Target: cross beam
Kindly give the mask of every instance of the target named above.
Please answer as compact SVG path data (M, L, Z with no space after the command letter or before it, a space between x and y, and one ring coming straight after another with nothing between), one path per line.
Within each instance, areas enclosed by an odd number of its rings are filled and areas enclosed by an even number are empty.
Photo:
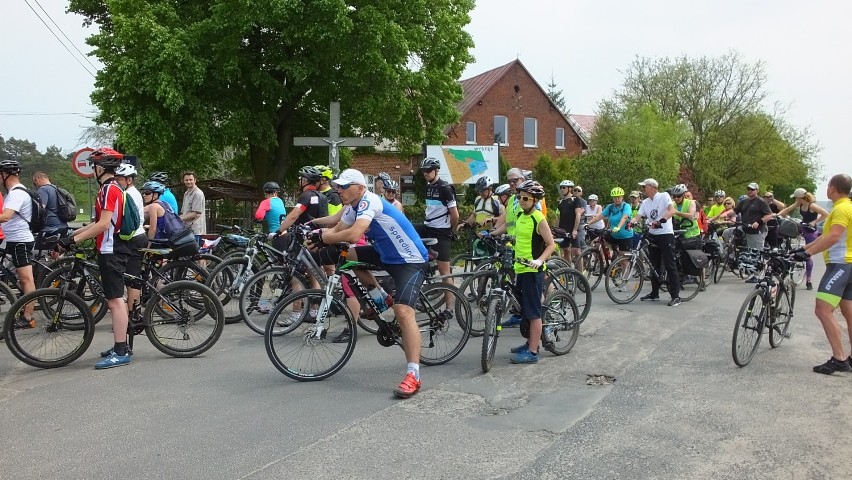
M329 148L329 166L334 171L338 173L339 169L338 146L342 145L346 147L375 146L375 139L372 137L340 137L340 102L331 102L330 106L329 135L327 138L323 137L294 137L293 146L324 146Z

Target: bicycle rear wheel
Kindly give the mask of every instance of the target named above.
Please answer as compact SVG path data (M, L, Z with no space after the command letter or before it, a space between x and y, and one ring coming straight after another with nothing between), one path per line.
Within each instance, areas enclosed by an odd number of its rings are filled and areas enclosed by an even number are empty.
M487 314L485 318L485 322L482 341L481 354L481 366L483 373L489 372L493 363L493 359L496 349L496 345L499 334L502 315L502 307L500 297L496 293L487 296Z
M581 322L576 304L572 295L566 291L556 291L547 296L543 304L542 327L542 344L546 350L556 355L564 355L570 352L576 343Z
M289 267L274 267L261 271L249 278L243 289L239 300L240 316L249 328L260 335L264 334L268 323L269 313L275 305L293 292L292 282L299 284L297 290L303 290L308 288L306 279L298 275L291 276Z
M301 381L311 381L322 380L335 374L347 363L353 353L357 337L357 330L354 318L344 302L334 297L326 309L325 300L325 290L309 289L291 294L274 307L270 314L264 335L264 341L268 357L274 366L283 374L293 379ZM319 304L318 315L316 319L309 319L304 304ZM302 313L296 318L291 317L294 305L298 306L297 311ZM350 335L340 335L347 329ZM339 344L333 341L341 337Z
M777 348L788 335L788 331L794 312L793 303L794 305L794 293L783 284L779 284L777 295L773 321L769 326L769 342L772 348Z
M543 290L545 295L549 294L558 289L563 289L571 293L577 306L580 316L580 321L584 321L587 317L590 311L592 304L592 296L591 287L586 278L579 271L574 268L568 267L569 268L560 269L553 271L546 270L543 285Z
M680 284L680 290L679 295L682 301L688 301L694 299L703 288L704 284L704 269L701 269L701 272L697 275L687 275L681 271L678 272Z
M764 304L763 293L762 289L755 289L749 293L743 303L735 323L732 340L732 357L737 366L744 367L752 360L762 337L768 308Z
M153 293L144 308L145 332L150 342L161 352L174 357L194 357L210 349L220 338L224 325L224 314L222 306L215 293L204 285L191 281L184 280L170 282Z
M634 266L632 257L626 256L619 256L609 266L605 280L605 286L606 292L610 299L617 304L628 304L637 298L641 292L644 282L644 273L642 270L641 262L636 261Z
M581 260L585 274L592 291L596 288L604 277L606 268L606 263L600 251L593 247L587 247L581 254Z
M4 283L0 281L0 340L5 339L5 320L7 315L11 308L11 306L17 299L17 297L13 290Z
M498 276L495 271L480 271L469 277L464 280L459 288L466 301L469 303L471 312L471 335L477 337L482 335L487 317L489 293L497 284Z
M99 270L92 266L87 266L88 271L96 278L97 285L90 285L80 272L73 272L73 264L65 264L45 275L43 281L43 288L60 288L68 282L68 289L82 299L86 304L95 324L99 323L105 316L108 311L107 302L103 295L103 289L99 279ZM69 317L65 317L66 326L70 328L73 324L82 325L82 316L75 322Z
M214 291L223 306L226 324L238 323L242 320L239 304L239 299L247 279L257 271L252 267L248 267L248 258L235 256L222 261L209 273L205 285Z
M437 365L446 363L454 358L461 352L470 336L471 324L471 308L457 287L441 282L425 285L421 289L420 294L414 308L415 312L415 319L421 333L421 363L428 365ZM452 309L445 309L448 302L453 305Z
M37 368L54 368L64 366L79 358L90 345L94 335L94 323L85 302L71 291L61 295L61 289L39 289L22 296L11 305L5 319L6 344L13 355L24 363ZM24 307L31 302L36 302L33 318L34 328L15 329L15 324L18 317L24 311ZM74 328L69 328L66 324L66 319L73 319Z

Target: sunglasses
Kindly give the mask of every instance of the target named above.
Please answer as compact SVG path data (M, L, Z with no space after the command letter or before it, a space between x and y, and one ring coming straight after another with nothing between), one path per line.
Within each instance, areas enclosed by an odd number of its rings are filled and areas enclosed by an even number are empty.
M346 190L355 184L351 183L350 183L348 184L342 185L338 184L336 185L338 189L342 190Z
M727 202L723 205L729 206L733 206L733 203L729 203Z
M533 201L534 199L533 197L527 196L519 196L519 200L522 201Z
M582 193L582 189L574 189L574 192Z
M435 171L437 169L425 169L420 171L424 174L430 173Z
M385 193L388 194L395 194L398 193L394 190L387 190L386 188Z
M747 188L747 191L755 191L758 189L751 188Z

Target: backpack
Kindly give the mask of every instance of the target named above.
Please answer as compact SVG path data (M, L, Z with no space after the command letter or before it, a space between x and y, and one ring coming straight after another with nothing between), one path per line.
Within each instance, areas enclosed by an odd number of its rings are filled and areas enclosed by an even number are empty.
M57 199L57 217L63 222L67 222L75 220L77 215L77 207L75 199L71 193L64 189L51 184L56 193Z
M13 189L18 189L18 187L29 195L31 200L31 219L28 221L24 219L28 224L31 233L36 234L42 231L46 222L47 213L38 196L22 185L16 185ZM22 218L24 218L19 212L15 213Z
M136 205L132 198L128 198L126 191L122 189L123 209L120 220L120 224L117 229L117 235L121 240L128 241L134 237L136 232L141 225L140 218L140 214ZM114 222L112 226L117 226Z
M169 204L161 200L156 200L164 210L163 223L165 238L169 239L175 235L183 232L186 228L183 222L178 215L174 212Z

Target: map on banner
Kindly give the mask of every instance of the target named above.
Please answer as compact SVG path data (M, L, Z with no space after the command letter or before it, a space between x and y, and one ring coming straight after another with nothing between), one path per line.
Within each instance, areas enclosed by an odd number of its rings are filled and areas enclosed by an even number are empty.
M498 146L485 146L465 145L461 146L431 145L427 147L427 156L435 158L441 162L440 177L451 184L473 184L481 177L486 175L496 180L499 176L498 165Z

